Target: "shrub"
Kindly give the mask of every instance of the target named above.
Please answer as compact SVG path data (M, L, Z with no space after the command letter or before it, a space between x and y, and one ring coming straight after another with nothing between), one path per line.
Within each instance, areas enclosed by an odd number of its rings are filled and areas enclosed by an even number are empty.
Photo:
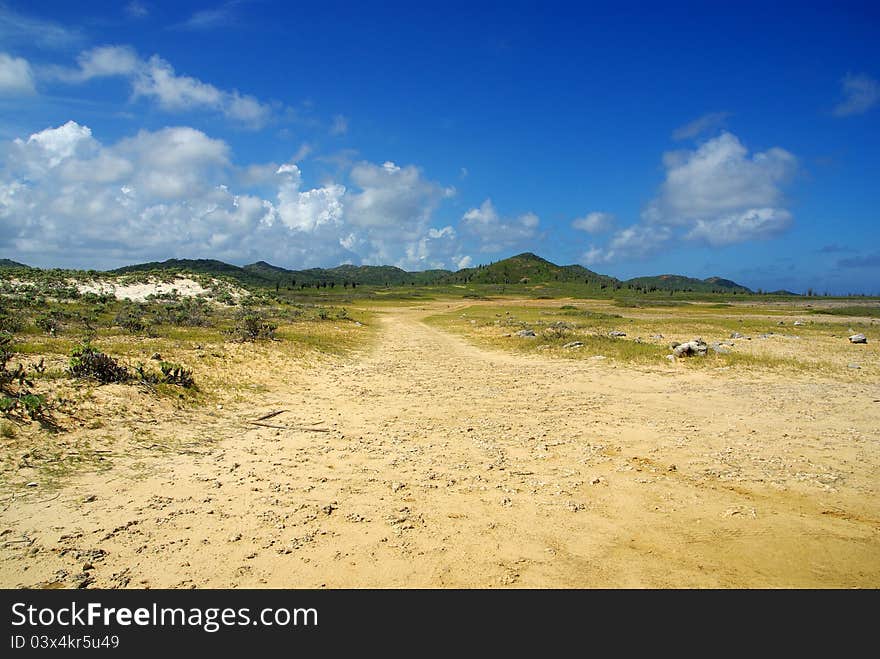
M55 314L50 313L38 317L34 320L36 327L46 333L54 336L61 332L62 326Z
M200 327L209 325L211 310L206 300L202 298L184 298L179 301L168 305L164 309L164 320L170 324L177 326L188 327Z
M255 341L261 339L274 339L277 326L267 321L263 315L254 310L243 310L237 314L235 325L230 331L234 338L241 341Z
M132 377L125 366L119 364L117 360L95 349L87 342L73 349L70 356L68 367L72 376L83 378L93 378L102 383L121 383L127 381Z
M6 416L21 416L25 414L33 420L46 420L48 408L46 398L32 391L33 384L21 363L14 369L8 368L8 362L14 354L11 349L11 335L4 333L0 335L0 411ZM36 369L41 372L44 368L42 360Z
M162 382L168 384L172 384L188 388L193 388L196 384L191 370L186 369L180 364L165 362L160 362L160 368L162 375Z
M135 305L125 305L117 314L113 323L133 334L139 333L145 330L146 326L144 322L145 311L140 307Z
M139 381L148 384L168 384L180 386L186 388L195 388L196 386L192 371L177 363L163 362L159 364L161 374L149 371L143 363L138 363L135 369Z
M19 332L24 328L24 322L20 314L13 312L6 311L5 309L0 308L0 332L14 333Z

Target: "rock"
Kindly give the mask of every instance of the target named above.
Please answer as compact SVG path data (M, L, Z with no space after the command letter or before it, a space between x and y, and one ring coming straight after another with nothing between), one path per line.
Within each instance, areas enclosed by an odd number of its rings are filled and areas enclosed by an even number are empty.
M396 482L392 482L391 487L392 492L397 492L401 489L405 487L405 483Z
M668 468L667 467L667 471L672 472L676 472L677 470L677 466L674 464L670 464Z
M854 344L867 344L867 339L865 335L861 333L853 335L849 337L849 341Z
M82 567L82 571L85 572L95 569L93 564L89 562L85 562Z
M150 358L151 360L162 361L162 357L160 353L157 352L152 354Z
M574 341L564 345L563 348L567 348L566 349L582 347L583 346L583 342L578 341Z
M528 329L524 329L516 332L516 336L520 337L529 338L533 338L537 336L534 330Z
M625 337L626 333L622 331L615 330L608 333L609 336L614 337Z
M670 354L665 356L665 358L671 362L675 363L675 357L673 354Z
M83 503L89 503L94 502L97 498L98 497L94 494L90 494L83 498Z
M33 482L29 482L25 485L28 487L37 487L39 483L31 481Z
M650 336L652 340L661 340L665 337L661 334L654 334Z
M706 356L708 349L708 345L699 338L694 339L694 340L674 346L673 353L674 357L697 356Z
M607 358L603 355L595 355L590 358L593 360L603 360Z
M746 337L742 334L736 331L735 331L731 333L730 338L733 339L742 339Z
M802 326L805 324L801 321L799 320L795 320L793 324L795 326Z
M731 352L730 349L723 344L719 342L713 342L710 347L711 350L718 354L728 354Z
M778 325L785 325L785 322L784 321L780 321L779 320Z
M850 363L847 368L856 370L861 369L861 366L859 364L854 363Z

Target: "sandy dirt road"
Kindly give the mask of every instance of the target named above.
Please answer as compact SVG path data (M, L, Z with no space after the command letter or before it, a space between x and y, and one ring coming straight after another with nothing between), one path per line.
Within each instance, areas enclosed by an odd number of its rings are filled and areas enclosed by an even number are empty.
M714 372L672 373L616 367L608 360L553 360L487 351L421 322L434 308L385 309L377 345L366 352L310 370L280 366L276 385L249 409L241 407L191 420L185 431L204 442L183 453L133 457L107 472L75 476L55 497L36 494L0 503L0 586L202 587L880 587L880 387ZM279 409L287 411L265 422L295 429L248 426L240 419Z

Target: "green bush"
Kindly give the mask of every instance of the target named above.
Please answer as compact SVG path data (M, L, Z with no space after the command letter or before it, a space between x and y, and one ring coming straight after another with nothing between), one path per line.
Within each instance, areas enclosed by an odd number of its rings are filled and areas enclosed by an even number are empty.
M95 349L87 342L73 349L70 355L68 367L72 376L82 378L93 378L104 384L109 383L122 383L130 380L131 376L126 367L119 364L117 360Z
M234 327L229 331L236 340L243 341L256 341L262 339L274 339L277 326L269 321L259 312L251 309L252 310L242 310L237 314Z
M3 332L0 336L0 411L7 417L26 415L35 420L47 420L48 405L46 398L32 391L33 383L21 363L14 369L9 368L8 364L14 353L11 348L11 335ZM36 369L41 372L44 368L42 360Z

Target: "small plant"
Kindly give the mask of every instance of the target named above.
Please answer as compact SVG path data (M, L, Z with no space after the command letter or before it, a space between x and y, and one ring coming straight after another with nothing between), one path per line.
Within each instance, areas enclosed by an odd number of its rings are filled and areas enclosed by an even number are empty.
M191 388L195 387L195 381L193 377L192 371L185 368L181 365L176 363L160 362L160 368L162 375L162 383L178 385L187 388Z
M11 335L3 332L0 336L0 412L9 417L26 415L35 420L47 420L48 405L45 397L31 391L34 385L23 365L19 363L15 369L8 368L8 363L14 354L11 348ZM37 369L41 372L45 370L42 359Z
M13 439L16 435L16 430L13 424L5 421L0 424L0 437L7 439Z
M119 364L117 360L95 349L87 342L73 349L70 355L68 367L72 376L82 378L93 378L104 384L109 383L121 383L126 382L132 377L125 366Z
M4 309L0 308L0 332L12 333L19 332L24 328L24 323L20 315L13 312L9 312Z
M262 339L267 339L271 340L275 338L274 334L277 326L269 322L258 312L254 310L242 310L236 317L236 323L230 332L238 341L256 341Z
M60 333L61 325L57 319L50 315L44 315L36 318L35 323L37 328L50 335L54 336Z
M117 313L114 323L132 334L143 332L146 328L144 321L144 313L143 309L135 305L127 305Z
M135 372L139 381L149 385L160 384L168 384L180 386L184 388L196 388L196 384L193 376L192 371L179 364L162 361L159 366L161 374L149 371L143 363L138 363L135 368Z

